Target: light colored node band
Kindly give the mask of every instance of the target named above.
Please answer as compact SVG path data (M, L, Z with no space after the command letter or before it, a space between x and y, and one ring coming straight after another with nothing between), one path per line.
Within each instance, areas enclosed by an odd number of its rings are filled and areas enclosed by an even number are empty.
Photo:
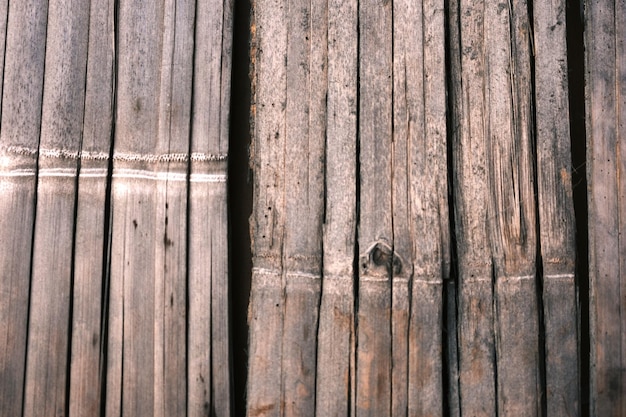
M193 152L191 154L183 153L147 154L118 152L114 152L112 161L129 162L159 163L176 162L200 162L223 161L227 160L228 154L216 154ZM57 149L41 148L37 149L19 146L8 146L3 149L5 153L10 154L26 156L38 156L44 158L49 158L77 160L77 159L88 160L101 160L105 161L110 159L109 153L101 152L79 151L70 151L62 149Z

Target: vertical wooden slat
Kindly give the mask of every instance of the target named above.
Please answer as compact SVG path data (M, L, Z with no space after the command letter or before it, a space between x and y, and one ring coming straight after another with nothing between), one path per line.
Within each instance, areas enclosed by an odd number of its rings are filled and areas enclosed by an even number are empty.
M533 2L535 66L535 96L536 108L538 201L542 265L543 269L543 299L545 338L546 395L547 415L578 415L580 410L579 389L578 312L575 279L575 262L576 258L575 225L571 177L571 166L566 37L566 5L564 1Z
M626 229L624 222L626 215L626 187L622 178L626 168L624 128L626 117L626 62L624 46L624 29L626 6L623 0L611 1L585 1L586 104L588 197L589 215L589 253L591 356L590 385L590 416L620 416L626 414L626 343L625 338L626 320L624 312L626 288L623 234Z
M155 281L157 263L154 246L165 239L156 231L163 219L156 218L161 208L157 206L157 185L167 173L158 175L164 164L156 153L158 149L159 86L162 42L161 36L164 11L164 3L140 3L121 1L118 10L118 51L116 117L112 188L112 218L111 279L107 390L107 415L153 415L155 411L155 324L161 317L155 317L155 303L163 300L156 300ZM164 268L162 258L158 269Z
M360 214L358 230L359 262L358 306L356 335L357 339L356 366L356 416L388 416L391 412L391 370L392 340L391 317L393 276L400 273L401 267L395 265L396 256L393 251L393 225L391 145L392 141L392 2L359 2L359 151L360 169L358 180L360 184Z
M10 2L6 28L6 42L3 75L3 87L0 141L1 176L0 185L3 193L0 216L0 269L2 276L0 283L0 293L3 301L0 305L0 331L2 335L0 348L0 414L21 416L24 384L31 265L30 261L35 213L36 161L40 130L46 36L47 0Z
M189 261L188 384L189 388L188 415L195 416L213 414L219 416L231 415L231 387L230 364L228 255L226 196L226 170L228 146L228 111L230 103L230 76L232 32L232 1L199 1L196 6L192 130L189 193Z
M463 415L496 416L495 375L495 345L493 327L493 306L492 263L487 232L487 200L486 141L484 136L485 104L483 93L483 83L485 46L483 37L484 25L482 1L458 1L452 0L449 7L458 14L450 14L451 80L452 109L454 201L459 280L458 297L458 338L460 406Z
M347 416L352 408L354 371L353 366L355 338L354 333L354 274L353 261L355 248L356 206L357 56L357 1L328 1L328 73L325 157L325 213L323 233L323 279L319 318L318 344L317 349L316 416Z
M69 406L69 416L100 415L103 394L104 370L104 316L106 275L105 258L108 242L108 234L106 218L108 171L112 129L113 103L114 35L113 2L109 0L94 1L90 9L83 131L78 182L74 251L74 269L73 302Z
M154 416L169 416L184 415L187 408L186 370L187 268L187 201L190 125L193 66L195 2L191 0L165 0L161 27L162 44L159 85L159 101L158 140L155 151L159 155L167 155L166 160L155 166L159 175L166 174L164 181L157 181L156 200L156 240L154 244L155 278L155 311L154 367L155 385Z
M253 263L251 296L249 307L249 323L250 327L247 411L248 415L267 416L278 416L284 413L282 363L282 349L284 310L283 256L285 209L284 156L286 130L285 119L287 80L286 68L287 54L287 30L288 12L287 3L282 0L256 0L253 6L252 28L253 48L251 55L253 70L252 80L253 110L252 166L254 174L253 192L256 197L253 202L253 213L251 219L251 230Z
M27 356L24 415L57 414L66 412L69 348L70 339L68 332L71 320L72 269L77 173L77 163L82 135L86 65L89 4L78 0L71 2L51 1L49 5L41 131L38 166L37 203L33 249L29 333Z
M398 318L404 311L409 322L408 337L398 348L409 352L406 359L397 356L396 340L394 337L393 388L393 415L400 415L408 409L409 415L438 415L443 413L443 378L442 360L432 360L442 357L442 279L447 275L449 267L448 249L449 245L447 194L446 135L446 96L444 46L444 14L443 3L431 1L421 4L394 2L394 146L393 175L394 249L403 261L402 269L394 281L394 328L398 327ZM411 278L411 295L396 290L402 287L402 277L407 280Z
M287 4L289 12L287 24L287 85L286 89L284 169L285 203L285 225L283 254L284 294L285 299L282 356L282 379L284 410L284 416L309 416L313 414L315 403L317 334L321 280L322 219L324 204L323 164L326 120L326 57L327 39L325 3L306 0L289 0Z
M532 91L530 60L531 39L527 2L522 0L485 7L485 40L487 47L485 58L485 81L486 113L485 136L487 148L490 195L489 206L489 234L494 262L496 313L495 321L496 333L498 416L534 416L540 414L539 336L536 290L536 268L535 261L536 247L534 186L531 142L533 138Z

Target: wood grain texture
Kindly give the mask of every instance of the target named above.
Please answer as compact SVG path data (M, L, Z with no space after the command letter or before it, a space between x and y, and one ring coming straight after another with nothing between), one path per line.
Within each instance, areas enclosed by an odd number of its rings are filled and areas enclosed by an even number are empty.
M106 215L108 185L110 178L108 170L111 147L114 87L113 83L114 55L114 33L113 2L109 0L91 1L89 21L89 31L86 67L85 97L83 127L77 189L74 247L73 284L69 402L69 416L100 415L104 385L105 365L104 359L106 309L104 309L107 284L106 278L108 260L106 256L109 240Z
M626 286L623 236L626 213L626 187L621 179L626 168L624 130L626 115L626 62L624 44L625 2L621 0L613 2L585 2L585 39L587 159L589 226L590 325L591 331L590 416L618 416L626 413L626 319L624 313Z
M401 262L394 252L392 184L392 153L393 51L392 46L393 24L392 2L359 2L359 121L358 132L360 169L357 180L360 184L359 206L358 245L359 250L358 291L356 371L356 416L390 416L392 402L392 382L391 378L392 356L392 284L394 275L399 275L402 268Z
M406 2L394 2L394 101L393 182L394 198L393 205L394 249L403 262L402 270L394 279L393 303L396 314L401 320L403 311L408 317L408 340L397 346L394 338L394 376L399 373L408 379L393 386L393 398L405 400L394 402L393 415L400 415L407 410L410 415L438 415L443 413L443 361L431 361L435 357L442 357L442 337L443 279L447 277L449 266L449 232L448 221L446 143L446 118L445 81L445 27L443 3L435 1L421 4ZM395 354L398 349L405 349L405 364ZM401 285L404 277L408 292L396 291ZM394 328L403 321L393 318Z
M492 272L492 260L487 230L488 173L486 169L486 139L484 135L485 108L483 76L485 72L484 57L486 47L482 34L484 30L484 18L482 14L482 1L452 1L450 5L450 49L450 64L452 119L454 204L458 263L458 343L460 408L463 414L479 416L496 416L495 353Z
M193 99L191 121L192 130L189 193L189 298L188 385L189 389L188 414L192 416L214 414L220 416L231 415L232 403L231 388L232 384L230 351L229 316L228 247L227 226L226 177L228 146L228 128L229 108L233 1L201 1L196 4L196 22L207 22L195 25L195 40L193 72ZM206 155L196 159L194 155Z
M2 299L0 310L0 329L3 335L0 345L0 415L21 415L26 364L27 331L31 265L31 256L36 200L36 160L40 134L45 52L47 1L10 2L6 26L6 41L3 74L2 106L0 140L0 155L1 167L0 188L3 194L0 217L0 269L2 276L0 283L0 292Z
M455 179L456 232L460 274L459 325L460 394L462 412L478 415L534 415L540 412L539 333L535 279L535 256L536 248L533 156L532 142L533 138L531 60L531 38L527 3L514 1L503 3L460 2L457 14L451 15L453 53L451 63L453 96L455 142L453 146Z
M356 1L333 1L328 2L328 60L328 80L327 95L325 159L325 197L323 237L323 280L320 306L317 355L316 399L315 416L346 416L353 408L355 343L354 330L354 298L355 290L353 261L355 250L356 227L357 109L357 29L358 13Z
M546 398L547 415L578 415L580 410L579 386L578 305L575 277L576 253L576 236L571 177L571 162L566 37L566 4L562 1L547 3L533 2L534 32L536 126L537 136L537 172L538 206L543 286L543 311L545 334Z
M247 414L253 416L281 416L284 412L283 392L282 357L284 322L284 290L283 257L285 217L285 199L284 154L286 133L285 116L287 93L287 29L288 15L287 2L280 0L256 0L253 5L252 25L253 47L251 54L252 66L253 119L251 159L254 176L253 193L256 197L253 202L253 212L251 218L251 231L253 266L248 322L250 327L247 402Z
M24 416L57 414L66 412L68 365L70 338L67 331L71 318L73 247L78 158L82 136L86 66L89 4L78 0L72 2L50 1L48 9L48 20L40 144L39 149L36 217L33 248L29 325L24 412Z
M159 142L159 92L161 58L163 40L159 29L165 13L163 3L140 3L121 1L118 8L117 83L116 117L111 199L112 222L107 390L107 415L131 414L136 415L153 415L158 411L155 362L159 327L156 305L161 302L155 278L163 266L163 259L156 259L155 246L163 243L163 234L158 232L164 219L157 217L163 208L159 204L158 189L163 181L156 175L166 163L156 163L145 156L158 155L162 148ZM116 155L129 155L117 159Z
M485 9L485 40L486 44L485 93L487 110L485 126L490 193L489 206L489 233L492 255L494 260L497 370L498 380L498 416L534 416L540 414L539 333L535 255L537 251L532 143L533 131L531 63L531 36L528 18L528 4L524 1L514 1Z
M286 3L289 11L287 26L286 88L284 169L285 183L285 225L283 255L284 293L285 297L282 354L284 416L312 416L315 405L317 334L321 284L322 219L324 206L324 149L326 129L326 90L327 84L326 50L327 46L326 5L322 2L311 2L307 0L291 0Z

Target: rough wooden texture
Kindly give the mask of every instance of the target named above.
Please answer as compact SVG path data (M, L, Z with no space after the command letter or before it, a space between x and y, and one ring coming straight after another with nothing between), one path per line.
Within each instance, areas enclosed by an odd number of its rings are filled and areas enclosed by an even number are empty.
M613 1L585 1L585 40L587 157L589 229L590 325L591 329L590 416L621 416L626 414L626 322L624 294L626 294L626 259L623 238L626 228L626 184L622 179L626 169L626 139L623 134L626 123L626 53L624 45L626 17L626 4L623 0Z
M188 415L195 416L213 414L219 416L231 416L232 404L231 395L229 318L228 245L227 239L226 170L228 147L228 128L230 88L231 38L233 1L199 1L196 6L196 22L204 22L195 26L195 46L193 69L193 97L191 125L191 151L189 193L189 266L188 367Z
M308 0L289 0L286 7L290 12L287 24L288 36L286 70L285 146L284 153L285 197L284 204L285 222L283 256L284 292L285 296L282 353L282 379L284 410L284 416L312 416L315 405L315 380L318 320L321 284L322 219L324 206L324 146L325 142L327 69L326 65L327 31L325 23L326 5L322 2L312 2Z
M33 246L29 324L24 411L25 416L64 413L66 408L69 348L70 338L67 331L71 319L72 281L72 261L78 156L82 135L86 65L89 5L83 1L62 2L53 0L49 3L41 130L39 150L36 219Z
M77 192L74 249L72 314L69 401L69 412L71 416L90 415L96 416L100 414L104 384L104 347L106 343L104 331L106 277L108 260L106 256L108 245L108 234L106 216L109 158L112 133L113 105L114 34L113 1L109 0L91 1L86 74L84 118Z
M486 105L483 93L483 84L485 44L482 35L484 28L484 19L482 15L482 1L460 1L452 0L450 6L450 64L452 114L453 170L456 245L458 257L458 343L460 407L464 415L496 416L495 346L493 320L492 262L487 232L488 174L486 168L486 139L484 133L485 109Z
M358 263L358 302L356 336L357 340L356 363L356 416L385 416L390 414L391 407L392 327L391 314L393 277L399 275L403 267L402 262L394 253L392 186L392 103L393 97L392 2L359 2L359 120L358 133L360 169L357 180L360 184L358 239L359 256Z
M6 28L6 46L1 46L5 50L0 141L0 157L1 165L0 188L3 193L0 206L0 269L2 276L0 283L0 331L2 335L0 346L0 415L22 415L22 406L26 356L31 259L35 209L36 175L36 159L39 141L43 87L46 34L47 1L33 1L10 2Z
M540 413L539 330L535 281L535 212L532 137L533 133L531 63L531 38L527 3L522 1L495 4L469 1L459 3L458 13L451 14L451 41L452 103L455 110L453 130L455 134L454 153L456 226L460 281L459 320L460 392L462 413L476 415L536 415Z
M534 30L536 126L537 136L537 178L541 258L543 274L543 309L545 334L546 406L547 415L578 415L580 410L579 390L578 309L575 275L576 256L575 235L575 221L572 192L570 139L565 15L566 11L565 1L533 2Z
M154 245L158 238L156 232L156 183L148 173L155 168L149 162L141 160L141 155L155 154L158 128L158 107L159 55L148 51L161 51L161 41L156 35L157 23L163 21L163 5L143 4L120 1L118 12L117 79L116 123L114 142L114 154L138 155L136 159L113 161L112 197L112 222L108 342L106 415L111 416L126 414L155 414L155 376L154 371L155 343L155 266Z
M445 82L444 33L445 27L443 2L429 1L419 4L399 1L394 3L394 27L393 166L393 233L394 249L402 263L401 269L393 278L394 328L402 329L401 325L407 321L408 337L401 343L394 337L392 415L401 415L406 409L410 415L441 415L443 411L443 376L442 361L433 361L429 358L442 358L443 279L449 275L449 233L448 218L446 146L446 111ZM404 352L404 357L397 355L398 350Z
M325 197L323 239L323 280L319 318L317 357L316 398L315 415L341 417L349 414L354 400L354 351L355 347L354 326L354 274L353 261L355 249L356 225L356 181L357 83L357 1L339 1L333 0L328 2L328 60L328 85L326 119L325 168Z
M541 379L539 372L539 329L536 290L536 228L532 142L533 138L532 89L530 59L532 42L526 1L514 1L485 9L485 30L486 54L485 80L486 114L484 137L487 141L487 148L490 195L488 208L491 251L494 262L496 329L498 416L535 416L540 414Z
M285 213L284 154L286 135L285 115L287 87L286 82L288 9L286 2L279 0L256 0L253 5L252 27L253 47L251 54L253 68L252 77L253 98L252 121L252 167L254 174L253 192L255 196L251 224L253 267L248 319L250 328L248 385L247 394L247 414L251 416L280 416L284 414L282 362L284 315L284 291L283 256Z

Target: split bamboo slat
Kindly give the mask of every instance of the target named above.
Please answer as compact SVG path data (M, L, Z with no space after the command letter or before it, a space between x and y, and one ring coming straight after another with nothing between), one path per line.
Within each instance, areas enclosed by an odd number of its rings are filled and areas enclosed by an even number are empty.
M288 415L395 415L407 409L412 413L441 414L443 409L442 362L433 358L442 356L443 281L449 274L446 118L444 37L445 25L443 2L433 1L418 8L410 2L280 2L256 0L253 13L253 134L254 206L252 218L253 264L251 303L249 312L250 338L247 408L249 415L277 416Z
M105 328L107 290L105 277L108 270L108 237L107 204L109 169L109 159L113 126L115 50L114 45L114 0L92 0L90 9L88 47L86 67L84 118L78 176L74 245L73 282L69 408L69 415L98 415L103 403L102 396L104 386L106 337Z
M37 154L40 134L44 72L46 34L47 0L28 0L21 2L2 2L6 42L2 44L4 54L2 110L0 125L0 154L2 159L0 230L0 241L2 245L0 252L0 269L2 276L0 291L2 298L0 310L1 343L0 352L0 397L0 414L18 416L22 414L26 367L31 266L30 260L34 233L37 181Z
M73 245L77 186L78 160L83 126L87 48L88 44L89 4L81 0L66 2L58 0L48 3L45 69L37 178L36 209L32 260L30 306L25 384L24 416L59 414L66 407L67 375L70 342L67 333L71 313Z
M3 83L0 135L1 246L0 315L0 415L161 415L232 415L228 261L227 171L233 12L232 0L165 0L142 2L103 0L30 0L22 2L0 2Z
M626 184L623 180L626 169L626 138L624 134L626 123L626 52L625 47L626 1L585 1L585 42L587 158L588 206L590 313L590 343L591 347L590 370L590 416L622 416L626 414L626 253L623 236L626 232Z
M568 86L566 32L566 1L533 2L534 28L535 90L537 177L540 251L540 260L542 293L545 358L545 368L546 414L550 416L580 415L579 362L578 295L576 285L576 235L572 188L571 145Z

